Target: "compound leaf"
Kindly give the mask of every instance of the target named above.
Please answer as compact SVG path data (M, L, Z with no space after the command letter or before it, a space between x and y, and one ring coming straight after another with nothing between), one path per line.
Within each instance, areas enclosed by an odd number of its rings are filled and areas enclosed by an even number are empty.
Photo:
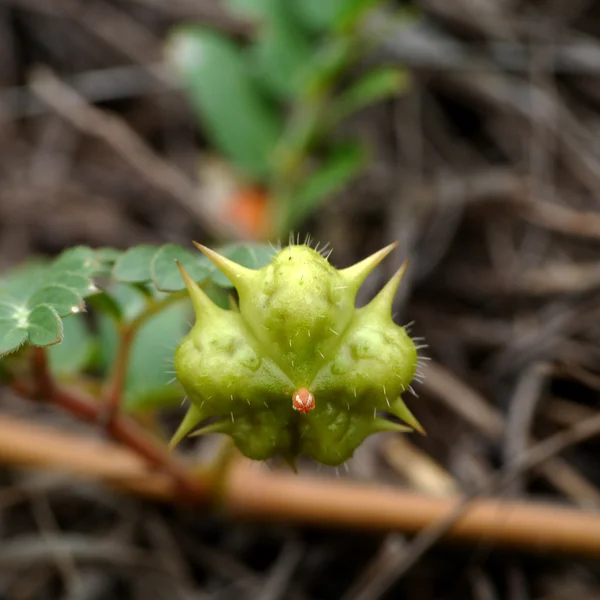
M27 330L30 343L37 346L47 346L59 343L62 339L62 322L57 312L51 306L45 305L39 305L30 312L27 318Z
M149 320L140 331L133 345L127 382L126 397L126 408L130 410L149 408L151 404L160 403L161 398L174 396L167 391L171 388L179 388L174 379L172 362L174 349L187 332L189 319L191 318L189 302L182 302L169 307ZM181 390L177 396L181 400L185 395Z
M51 370L58 375L67 375L79 373L89 364L92 355L93 345L92 337L83 317L83 315L75 315L63 321L63 339L61 343L53 346L48 349L49 362Z
M269 263L276 251L275 249L268 245L260 244L232 244L219 248L218 252L224 256L243 266L253 269L258 269L263 267ZM231 282L220 270L214 270L211 276L211 280L217 285L226 288L234 287Z
M90 247L78 246L66 250L59 255L52 263L51 268L55 273L64 272L64 271L83 275L92 276L97 266L95 252Z
M27 318L28 312L26 308L20 305L14 300L5 295L0 303L0 356L17 350L27 339Z
M57 272L51 271L50 275L44 280L46 285L60 285L68 287L81 297L84 298L94 294L98 292L98 289L89 277L75 273L63 271Z
M38 260L30 260L16 267L3 277L0 281L0 295L5 295L17 300L24 300L30 296L39 286L41 281L43 281L48 268L46 262Z
M0 320L0 357L6 354L16 351L27 339L27 329L19 326L13 321L9 320Z
M121 251L114 248L107 247L103 247L98 249L95 251L96 257L100 262L107 263L112 263L116 262L122 253Z
M149 245L141 245L130 249L121 255L114 265L112 274L115 279L122 282L139 283L150 281L152 279L151 268L151 262L158 249L157 247Z
M28 300L27 305L29 309L33 309L39 305L47 305L52 307L60 317L63 317L80 312L85 307L82 298L72 289L63 285L53 284L38 289Z
M152 279L158 290L165 291L178 291L184 289L185 285L178 270L176 260L180 263L195 281L200 282L207 278L212 270L208 260L204 257L193 254L183 247L173 244L167 244L159 249L152 260L151 267Z

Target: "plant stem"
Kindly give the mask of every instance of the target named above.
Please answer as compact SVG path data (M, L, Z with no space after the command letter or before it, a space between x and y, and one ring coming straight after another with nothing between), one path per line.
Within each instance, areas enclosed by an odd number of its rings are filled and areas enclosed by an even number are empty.
M107 426L111 424L119 412L121 405L123 393L125 388L132 345L136 335L141 328L150 318L169 306L186 298L186 292L182 290L171 294L159 300L150 298L144 311L129 323L119 323L119 347L112 366L112 373L107 386L107 390L104 396L105 420Z
M105 411L105 420L108 426L114 421L120 409L123 392L125 387L131 349L135 333L130 324L122 324L119 329L119 347L112 368L112 374L108 383L108 387L104 403Z
M304 91L293 107L286 128L278 145L277 157L271 182L270 207L272 232L270 236L276 238L286 233L289 226L290 206L294 195L306 175L307 161L311 150L323 137L327 128L327 109L335 86L340 75L350 62L354 54L354 47L351 39L340 34L327 41L315 58L314 69Z
M153 298L149 299L147 307L141 314L131 321L130 327L136 332L153 316L162 310L188 297L187 291L184 289L179 291L170 293L166 296L158 300Z
M166 473L170 476L185 499L196 502L208 500L207 488L192 478L184 467L172 457L164 446L150 438L144 430L132 420L116 413L106 425L106 431L113 439L129 448L144 459L152 467ZM84 421L96 424L101 423L105 415L104 407L87 398L80 393L66 389L56 384L49 369L47 354L45 348L31 347L31 361L34 386L29 385L26 381L17 380L12 383L12 388L22 396L38 398L56 405Z
M396 530L413 534L444 519L462 503L458 496L434 497L385 486L286 474L275 471L265 472L243 459L225 473L219 499L220 509L231 517L272 523L278 522L379 531ZM71 474L104 481L121 489L155 500L178 502L182 499L161 473L150 472L132 451L108 441L90 441L89 437L6 415L0 415L0 463L32 468L59 469ZM546 502L516 501L489 497L471 499L460 517L445 532L444 539L480 544L485 542L532 551L573 553L594 558L600 557L600 513ZM210 490L213 498L214 479L206 473L187 475L200 490ZM549 454L547 441L538 451L534 451L525 462L538 461ZM593 427L600 429L599 417L585 433L589 436ZM206 499L205 493L192 498L200 502Z

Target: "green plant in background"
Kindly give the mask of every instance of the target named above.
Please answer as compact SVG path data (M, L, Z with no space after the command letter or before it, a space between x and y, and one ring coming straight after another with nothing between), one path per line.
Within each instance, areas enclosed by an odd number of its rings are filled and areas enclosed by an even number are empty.
M47 348L50 376L87 390L110 413L122 409L134 413L177 405L187 393L192 403L173 440L173 445L199 426L198 433L226 433L245 456L259 461L279 455L293 465L298 454L332 466L346 461L367 436L379 431L407 431L406 427L384 417L391 414L419 431L421 427L401 399L414 377L418 362L417 349L405 331L391 320L391 306L404 266L366 307L355 309L355 296L363 280L396 245L391 245L353 266L337 271L324 256L306 245L294 244L279 250L264 245L228 245L216 252L198 244L204 256L172 244L157 247L144 245L124 251L78 247L65 251L52 262L33 262L8 274L0 283L0 373L9 381L20 378L33 348ZM188 323L195 311L195 323L190 332ZM237 300L230 294L235 286Z
M175 28L167 44L167 53L212 144L249 184L265 187L271 200L271 237L285 234L299 223L325 199L348 184L366 165L366 149L354 140L339 140L334 133L338 125L358 110L407 89L409 81L407 72L399 68L377 67L351 79L351 71L373 47L359 34L364 21L380 0L228 0L227 4L233 12L257 24L251 41L243 45L226 36L201 26L187 24Z

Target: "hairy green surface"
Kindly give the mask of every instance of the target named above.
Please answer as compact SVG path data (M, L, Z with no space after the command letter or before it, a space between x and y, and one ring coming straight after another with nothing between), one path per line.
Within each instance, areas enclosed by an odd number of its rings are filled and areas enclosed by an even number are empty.
M416 429L422 429L401 398L413 379L418 361L416 348L404 329L393 322L391 315L392 301L404 271L404 265L366 307L355 308L356 293L366 277L396 245L391 245L352 267L337 271L320 253L305 245L291 245L276 253L269 264L257 270L244 267L202 246L197 246L231 281L239 294L239 310L225 310L215 305L180 265L180 269L195 308L196 323L175 352L175 369L177 377L193 402L172 442L176 443L199 425L199 433L221 433L229 435L245 456L259 461L280 455L292 465L296 456L303 455L328 465L337 465L347 461L367 436L380 431L408 431L406 427L388 419L387 414L397 417ZM310 407L299 405L295 397L311 398Z

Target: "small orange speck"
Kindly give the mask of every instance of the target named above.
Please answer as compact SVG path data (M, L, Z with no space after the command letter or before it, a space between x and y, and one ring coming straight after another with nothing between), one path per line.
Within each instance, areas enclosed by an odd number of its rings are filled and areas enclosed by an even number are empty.
M300 388L294 392L292 400L293 408L300 413L305 414L312 411L315 407L315 400L314 396L308 389L304 388Z

